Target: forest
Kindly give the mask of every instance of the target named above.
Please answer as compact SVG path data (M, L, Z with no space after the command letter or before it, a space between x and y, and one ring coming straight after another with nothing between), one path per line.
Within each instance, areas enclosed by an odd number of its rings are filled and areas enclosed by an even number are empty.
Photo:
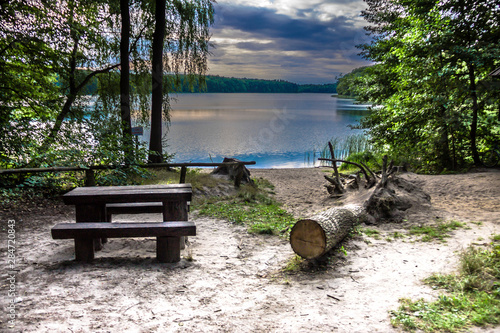
M191 92L226 93L332 93L336 93L336 84L298 84L282 80L271 80L240 78L231 78L219 76L208 75L205 79L205 84L200 87L199 83L191 88L185 79L179 87L172 86L172 91Z

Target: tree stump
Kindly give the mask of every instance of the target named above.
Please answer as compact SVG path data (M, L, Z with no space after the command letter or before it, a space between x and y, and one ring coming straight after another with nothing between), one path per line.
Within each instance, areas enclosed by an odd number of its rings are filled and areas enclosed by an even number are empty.
M242 164L236 164L232 165L223 165L216 168L211 174L217 175L221 175L228 176L230 180L235 180L235 187L239 187L240 183L244 183L253 184L253 180L250 177L250 171ZM241 162L240 160L233 158L229 158L225 157L222 163L237 162Z
M341 207L335 207L322 212L310 218L297 221L291 230L290 239L290 243L294 252L303 258L308 259L312 259L320 257L325 254L349 234L350 230L357 224L364 222L368 217L362 206L347 206Z

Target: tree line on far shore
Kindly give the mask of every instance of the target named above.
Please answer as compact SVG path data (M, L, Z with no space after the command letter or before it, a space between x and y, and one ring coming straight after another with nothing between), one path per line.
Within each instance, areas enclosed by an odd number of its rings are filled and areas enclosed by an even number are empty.
M282 80L270 80L243 78L239 78L216 76L207 76L205 79L205 85L200 86L198 82L195 82L197 86L189 87L188 83L186 82L176 89L171 89L182 92L197 92L220 93L332 93L336 93L336 83L328 84L298 84Z
M181 93L329 93L333 94L337 92L337 83L321 84L299 84L283 80L272 80L245 78L238 78L209 75L199 80L190 80L181 74L180 76L164 76L164 83L170 92ZM84 94L89 95L97 94L98 88L98 80L95 79L90 81L84 89ZM119 72L114 72L113 74L119 77Z

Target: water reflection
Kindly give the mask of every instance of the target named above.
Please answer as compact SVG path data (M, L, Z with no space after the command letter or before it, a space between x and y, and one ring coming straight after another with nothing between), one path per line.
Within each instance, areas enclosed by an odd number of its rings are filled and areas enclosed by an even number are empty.
M255 160L258 168L281 167L304 167L305 153L323 146L331 137L344 137L348 135L359 133L359 130L351 130L347 125L355 125L363 114L349 112L345 109L353 106L352 100L333 98L328 94L179 94L172 103L171 124L168 134L168 153L176 152L175 162L201 162L220 161L225 157L234 157L244 160ZM145 130L143 138L149 138L149 131ZM168 130L165 124L164 131Z

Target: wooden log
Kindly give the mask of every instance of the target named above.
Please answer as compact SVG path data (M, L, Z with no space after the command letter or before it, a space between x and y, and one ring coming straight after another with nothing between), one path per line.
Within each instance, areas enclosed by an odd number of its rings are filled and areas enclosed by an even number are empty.
M290 243L294 252L303 258L308 259L312 259L320 257L326 253L348 235L351 229L357 224L363 222L368 217L361 206L353 206L347 205L342 207L335 207L322 212L310 218L297 221L291 230L290 239Z

